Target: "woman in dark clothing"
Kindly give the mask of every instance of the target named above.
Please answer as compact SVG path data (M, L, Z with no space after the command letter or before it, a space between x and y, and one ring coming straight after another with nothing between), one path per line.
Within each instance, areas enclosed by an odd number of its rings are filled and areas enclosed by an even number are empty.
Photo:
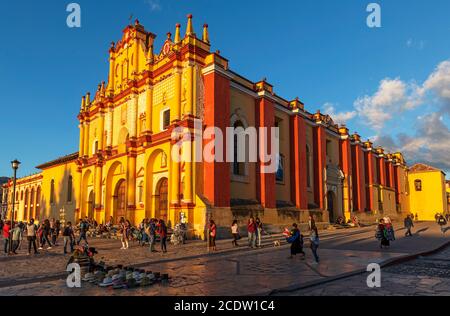
M49 246L48 247L47 249L52 249L52 245L49 238L51 233L50 221L47 219L46 219L43 224L42 231L42 241L40 249L43 249L44 246L46 242L47 242Z
M303 239L297 224L295 222L293 225L293 230L292 230L289 238L287 238L287 242L291 244L291 256L288 258L292 259L296 254L301 254L303 255L302 259L303 258L305 257L305 253L303 250Z
M209 240L209 246L212 251L216 251L216 242L215 244L217 230L215 222L211 218L209 226L210 237Z
M160 236L161 248L164 254L165 253L167 252L167 248L166 244L167 238L167 227L163 219L159 220L158 228L158 232Z
M384 221L384 219L380 219L379 222L377 229L376 237L379 241L380 239L380 248L383 248L383 246L388 247L390 246L390 242L388 238L387 239L386 229Z

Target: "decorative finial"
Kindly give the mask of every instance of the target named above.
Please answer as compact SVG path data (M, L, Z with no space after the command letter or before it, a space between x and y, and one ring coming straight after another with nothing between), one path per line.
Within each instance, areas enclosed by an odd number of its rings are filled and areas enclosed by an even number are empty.
M175 39L174 40L175 44L177 44L181 41L180 32L181 26L178 22L176 25Z
M151 45L148 50L147 59L149 63L152 63L154 58L153 51L153 45Z
M89 106L91 104L90 97L90 93L89 91L86 95L86 106Z
M173 33L169 32L167 34L167 38L170 42L171 40L171 38L172 34Z
M204 24L203 29L203 35L202 39L204 43L205 42L209 44L210 43L209 39L208 24Z
M192 18L193 18L192 14L190 14L187 16L188 20L186 32L186 36L194 35L194 31L192 22Z
M137 19L135 19L135 26L139 26L140 25L140 21Z
M82 97L81 106L81 111L84 111L86 103L86 97L84 96Z

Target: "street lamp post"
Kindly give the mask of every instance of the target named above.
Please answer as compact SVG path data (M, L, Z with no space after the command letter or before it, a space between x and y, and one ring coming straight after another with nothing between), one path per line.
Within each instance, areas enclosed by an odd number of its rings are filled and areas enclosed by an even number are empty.
M11 232L14 227L14 216L16 199L15 194L16 196L16 187L17 171L18 167L19 169L20 162L16 159L10 163L12 167L14 172L13 179L13 188L12 201L11 220ZM9 252L12 252L13 241L12 240L12 233L10 233L10 247Z

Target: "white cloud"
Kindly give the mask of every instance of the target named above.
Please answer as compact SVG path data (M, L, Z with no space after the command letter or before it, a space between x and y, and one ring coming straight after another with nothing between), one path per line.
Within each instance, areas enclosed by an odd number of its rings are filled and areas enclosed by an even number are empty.
M356 111L339 112L337 113L335 112L335 108L333 104L331 103L325 103L323 107L324 113L330 115L334 122L338 124L346 124L346 122L356 117L357 113Z
M390 120L395 113L399 112L408 105L409 107L411 103L407 95L408 85L399 79L394 79L386 78L381 81L377 92L371 96L366 95L357 99L354 103L354 106L358 114L361 118L366 119L369 126L376 130L382 129L386 121Z
M159 11L163 8L162 7L159 0L145 0L145 2L149 7L151 11Z
M388 78L381 80L376 92L372 95L366 95L357 99L354 103L354 111L334 114L339 118L346 120L353 118L357 115L361 119L360 122L376 133L371 140L384 147L389 151L401 151L410 163L421 162L427 163L442 169L450 174L450 131L448 121L450 114L450 59L440 63L423 83L405 82L398 78L394 79ZM395 135L389 134L393 132L385 129L386 125L401 115L404 117L407 112L425 104L436 104L437 106L433 113L425 113L417 116L416 120L412 119L409 128L412 132L407 134L403 133ZM332 115L336 111L332 104L325 104ZM410 45L414 45L412 39Z
M399 151L403 153L406 159L410 164L420 162L430 164L447 172L450 172L450 161L448 158L450 154L450 131L444 120L443 116L438 111L424 116L418 117L415 128L416 132L414 135L399 134L394 138L388 135L380 135L376 137L377 143L390 151Z
M406 45L409 48L416 48L420 50L423 50L425 47L425 41L423 40L415 40L411 38L407 40Z
M442 112L450 114L450 59L439 64L434 71L428 78L425 82L423 86L423 92L431 91L439 98L442 103Z

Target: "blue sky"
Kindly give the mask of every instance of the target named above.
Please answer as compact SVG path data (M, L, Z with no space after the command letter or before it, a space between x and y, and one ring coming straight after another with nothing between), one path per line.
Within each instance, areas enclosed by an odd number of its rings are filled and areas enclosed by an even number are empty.
M409 162L421 161L430 163L450 172L450 133L449 129L450 99L450 2L446 0L417 1L413 0L377 1L382 7L382 28L368 29L366 6L373 1L353 0L252 1L172 0L129 0L125 1L79 0L82 11L82 26L79 30L66 27L66 7L71 1L56 0L30 1L1 1L0 6L0 80L2 131L0 157L0 175L11 175L10 162L14 157L22 161L20 177L35 172L36 165L76 151L78 147L77 115L81 96L88 91L94 92L99 82L108 78L107 52L110 42L121 38L121 32L132 14L150 31L158 35L156 46L158 51L168 31L173 32L178 21L185 30L187 13L193 13L196 33L201 35L201 26L208 22L213 50L219 49L222 55L229 59L231 68L248 78L255 81L265 77L274 85L276 93L287 99L299 97L310 111L327 110L339 121L345 121L351 130L359 132L364 138L370 137L391 150L402 149L406 154Z

